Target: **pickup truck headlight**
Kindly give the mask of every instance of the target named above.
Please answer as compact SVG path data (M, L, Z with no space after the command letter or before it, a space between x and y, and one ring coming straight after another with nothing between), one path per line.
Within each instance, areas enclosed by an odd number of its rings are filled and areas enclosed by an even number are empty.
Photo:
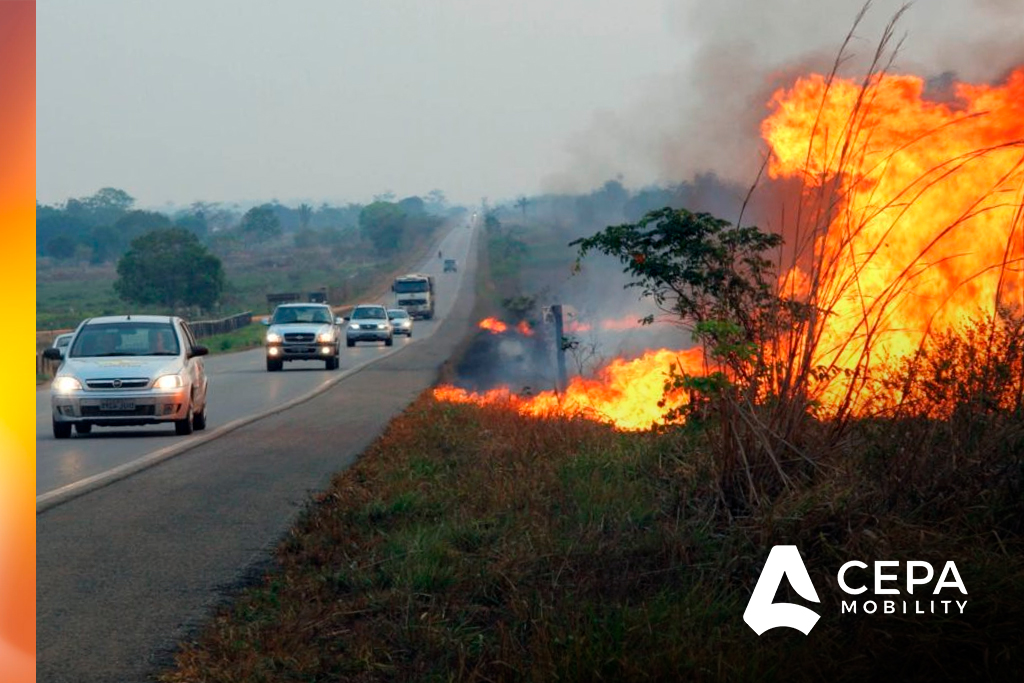
M282 335L278 333L272 332L268 332L266 336L266 341L268 344L273 343L280 343L282 340Z
M73 377L67 376L57 376L52 383L52 390L58 394L64 394L83 389L80 381Z
M334 333L329 331L327 332L323 332L318 334L317 341L323 343L332 343L334 340Z
M171 375L165 375L156 379L153 386L158 389L173 389L183 387L183 381L181 376L177 374L173 374Z

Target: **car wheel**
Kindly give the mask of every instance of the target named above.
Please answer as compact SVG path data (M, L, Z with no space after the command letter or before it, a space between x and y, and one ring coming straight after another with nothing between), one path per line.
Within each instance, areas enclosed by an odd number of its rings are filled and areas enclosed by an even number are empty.
M354 347L355 345L355 341L353 340L346 340L346 343L348 347Z
M268 358L266 362L266 367L268 372L273 372L282 370L283 366L283 361L278 359L272 359Z
M92 424L88 423L74 423L75 431L79 434L89 434L92 429Z
M204 405L203 410L192 415L192 429L195 431L200 431L206 428L207 421L206 416L206 409Z
M182 419L174 421L176 435L182 436L191 434L193 430L193 415L191 407L189 407L188 414Z
M393 346L393 340L394 342L393 336L389 336L385 341L385 346L389 346L387 347Z
M71 423L53 421L52 425L53 427L53 434L56 439L68 439L71 435L72 427Z

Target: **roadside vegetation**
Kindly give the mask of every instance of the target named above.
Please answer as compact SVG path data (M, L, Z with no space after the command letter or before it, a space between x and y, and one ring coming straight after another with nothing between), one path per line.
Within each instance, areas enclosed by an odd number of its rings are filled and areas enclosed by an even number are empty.
M244 210L235 205L201 202L167 213L135 209L135 199L122 189L104 188L89 197L73 198L54 206L37 206L37 330L71 329L85 317L120 313L128 309L141 313L179 313L191 319L214 319L250 310L257 314L267 311L267 293L326 291L331 302L339 303L376 290L392 271L427 249L438 228L447 221L461 222L465 209L448 206L441 191L432 192L425 198L384 196L369 205L287 207L275 201Z
M983 432L964 422L864 423L837 449L816 462L817 474L742 517L721 504L725 467L714 455L714 429L698 423L658 433L626 434L585 419L534 419L494 406L451 405L425 395L397 420L362 458L313 501L276 552L277 568L219 612L194 642L186 644L164 681L392 680L396 681L629 680L1010 680L1024 663L1019 627L1024 615L1024 432L1008 416ZM964 616L840 618L840 594L827 570L839 558L956 561L971 597ZM782 628L756 639L740 618L769 546L798 543L820 595L823 618L810 639ZM966 453L960 429L974 432L974 445Z

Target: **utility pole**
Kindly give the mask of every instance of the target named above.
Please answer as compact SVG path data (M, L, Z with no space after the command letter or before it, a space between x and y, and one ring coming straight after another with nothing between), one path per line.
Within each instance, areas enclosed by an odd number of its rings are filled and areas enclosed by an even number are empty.
M563 316L561 304L554 304L550 308L555 327L556 354L558 375L556 390L560 393L564 392L568 385L563 332Z

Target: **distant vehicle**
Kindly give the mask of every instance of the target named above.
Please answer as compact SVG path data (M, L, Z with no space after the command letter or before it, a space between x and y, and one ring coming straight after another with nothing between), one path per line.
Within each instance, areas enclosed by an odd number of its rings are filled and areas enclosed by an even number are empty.
M206 411L208 381L202 356L208 353L207 348L198 344L186 321L174 316L133 315L92 318L80 324L51 385L52 424L54 437L61 440L70 437L73 427L78 434L89 434L94 426L127 426L172 422L179 436L206 428ZM44 358L61 361L61 353L56 347L44 350Z
M444 272L457 272L457 263L456 259L446 259L444 262Z
M358 341L383 341L386 346L392 346L394 331L386 309L383 305L369 304L355 306L350 316L345 318L348 323L346 330L346 342L348 347L353 347Z
M404 309L388 309L387 312L392 324L394 335L405 335L410 339L412 335L413 319Z
M414 318L432 319L435 311L435 289L433 276L419 273L412 273L395 278L392 287L395 297L395 307L404 309Z
M324 361L327 371L339 368L340 328L341 320L336 318L328 305L319 303L289 303L278 305L268 323L269 327L265 336L266 368L269 373L282 370L284 361L303 360L313 360Z
M73 331L70 333L64 333L57 336L54 340L51 347L60 351L63 357L74 335Z

